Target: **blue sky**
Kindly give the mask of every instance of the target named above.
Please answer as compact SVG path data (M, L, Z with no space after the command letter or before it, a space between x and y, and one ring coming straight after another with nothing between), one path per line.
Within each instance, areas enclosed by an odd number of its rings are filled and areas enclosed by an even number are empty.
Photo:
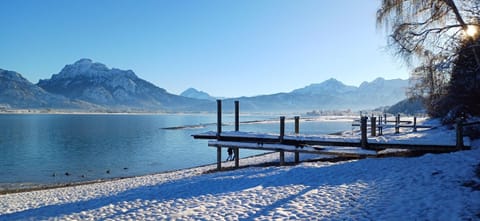
M333 77L347 84L358 86L362 81L370 81L378 77L408 79L408 69L386 49L386 33L381 30L376 30L375 13L380 1L336 0L170 0L82 0L75 1L53 0L0 0L0 68L19 72L26 78L35 83L59 72L66 64L70 64L82 58L90 58L111 67L133 70L138 76L177 94L191 86L217 96L247 96L285 92L314 83L318 83Z

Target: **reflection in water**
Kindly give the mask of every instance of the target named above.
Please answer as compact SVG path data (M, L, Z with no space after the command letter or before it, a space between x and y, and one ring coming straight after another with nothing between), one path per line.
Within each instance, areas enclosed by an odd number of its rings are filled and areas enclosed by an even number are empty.
M207 146L205 141L192 139L191 134L216 130L216 115L210 115L0 115L0 187L13 183L34 183L45 184L84 181L108 178L140 175L190 167L213 163L216 158L215 151ZM242 116L242 121L249 122L241 125L240 130L247 131L276 133L279 124L270 116ZM350 122L312 122L301 122L301 133L328 133L350 129ZM233 116L224 116L225 127L224 131L233 130ZM183 125L203 125L199 127L189 127L185 129L166 130L161 128L175 128ZM256 151L242 150L241 157L261 153ZM286 131L293 131L293 124L286 123Z

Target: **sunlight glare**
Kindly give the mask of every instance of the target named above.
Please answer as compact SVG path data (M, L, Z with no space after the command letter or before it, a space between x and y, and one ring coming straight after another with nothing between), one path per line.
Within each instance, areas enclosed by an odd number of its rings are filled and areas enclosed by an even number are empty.
M473 25L468 25L467 27L467 31L466 29L465 34L469 37L473 37L477 35L478 31L478 30L477 26Z

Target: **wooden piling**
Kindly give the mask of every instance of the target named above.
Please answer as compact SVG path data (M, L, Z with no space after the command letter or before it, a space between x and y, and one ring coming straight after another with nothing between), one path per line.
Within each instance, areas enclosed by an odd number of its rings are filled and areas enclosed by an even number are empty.
M238 148L234 148L235 165L236 168L240 167L239 166L239 158L240 160L239 152L239 148L237 147Z
M295 124L295 134L299 134L299 121L300 117L299 116L295 116L294 118Z
M413 132L417 132L417 128L416 125L417 127L416 123L416 119L417 121L416 116L414 116L413 121Z
M384 124L387 124L387 115L388 114L384 113Z
M362 124L360 125L361 131L361 147L363 148L367 148L368 144L367 141L367 118L369 117L361 117L360 123Z
M279 152L280 156L280 164L281 166L285 165L285 154L284 150L280 150Z
M235 105L235 131L237 131L238 133L239 129L239 101L237 100L238 101L234 101Z
M396 117L395 126L395 134L399 134L399 130L400 126L399 128L400 119L400 115L399 113Z
M295 121L295 134L298 135L299 133L299 123L300 117L298 116L296 116L294 117ZM300 159L299 161L299 153L300 152L296 151L294 153L294 159L295 163L299 163Z
M217 146L217 170L221 170L221 165L222 157L221 150L221 146Z
M285 116L281 116L280 119L280 138L279 136L280 142L283 142L284 137L285 133Z
M221 100L217 100L217 137L220 137L220 135L222 131L222 102Z
M456 123L456 146L458 150L459 150L463 149L464 145L463 140L463 123L462 119L458 119Z
M378 135L381 136L383 135L383 124L382 126L383 119L381 115L379 116L378 127Z
M375 137L376 135L376 117L373 117L372 115L371 120L371 136Z

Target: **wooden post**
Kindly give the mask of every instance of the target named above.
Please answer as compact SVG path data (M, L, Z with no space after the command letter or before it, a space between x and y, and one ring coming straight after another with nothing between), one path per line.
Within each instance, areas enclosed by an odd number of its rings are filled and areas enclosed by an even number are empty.
M299 116L295 116L294 118L295 122L295 134L299 134L299 123L300 117Z
M456 146L458 150L464 149L463 148L464 145L463 140L463 124L462 119L458 119L456 123Z
M295 121L295 134L298 135L299 133L299 123L300 117L298 116L296 116L294 117ZM294 159L295 163L299 163L300 159L299 161L299 153L300 152L296 151L294 153Z
M285 157L284 150L280 150L279 154L280 152L280 164L281 166L285 165Z
M400 126L399 128L400 120L400 114L398 114L396 118L395 125L395 134L399 134L399 132Z
M280 142L283 142L283 140L285 133L285 116L281 116L280 119L280 138L279 136Z
M383 127L382 123L383 119L381 115L379 116L378 127L378 135L381 136L383 135Z
M384 113L384 124L387 124L387 115L388 114Z
M221 154L222 156L221 151L221 146L217 146L217 170L221 170L221 164L222 158Z
M235 131L237 131L238 133L239 129L239 101L234 101L235 105Z
M217 100L217 139L219 138L222 131L222 102L219 98L219 100Z
M236 168L240 167L239 166L239 157L240 159L239 152L239 148L237 147L238 148L234 148L235 165Z
M361 126L361 147L363 148L367 148L368 145L367 140L367 118L369 117L361 117L360 124L361 122L360 128Z
M414 116L413 121L413 132L417 132L416 121L416 116Z
M372 137L376 136L376 117L373 117L372 115L371 120L371 136L374 136Z

